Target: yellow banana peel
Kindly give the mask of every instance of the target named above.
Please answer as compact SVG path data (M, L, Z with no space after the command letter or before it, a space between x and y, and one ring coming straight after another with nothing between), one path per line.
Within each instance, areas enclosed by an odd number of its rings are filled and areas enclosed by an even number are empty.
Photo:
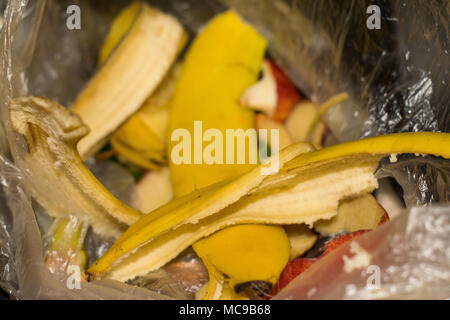
M137 221L141 214L137 211L125 205L111 194L94 176L84 164L76 148L78 141L88 133L88 129L77 115L53 101L44 98L30 96L12 99L9 109L11 122L14 129L25 137L28 148L28 152L23 160L29 169L25 173L31 175L27 182L32 191L33 197L46 209L48 214L55 217L72 215L88 221L96 232L109 237L117 237L130 225Z
M278 279L280 274L289 260L290 250L290 242L283 228L279 226L260 225L250 225L244 224L227 228L195 243L192 247L198 256L202 259L206 266L211 265L217 270L227 276L227 281L232 288L239 284L254 281L264 281L274 285ZM210 273L210 285L212 282L211 278L217 277L217 272Z
M170 140L170 136L175 129L187 129L192 137L202 139L194 130L194 121L201 120L203 132L209 129L218 129L225 138L227 129L239 129L246 130L254 127L254 112L239 104L239 99L243 92L251 85L256 82L267 44L266 40L251 26L243 21L235 12L229 11L216 17L205 27L194 41L186 56L180 76L178 80L170 110L169 123L169 155L178 142ZM209 185L243 173L256 166L248 163L239 165L227 164L199 164L194 161L189 164L176 164L170 159L170 166L175 195L180 196ZM203 154L207 142L199 152ZM191 154L194 154L193 144Z
M158 86L165 76L179 53L181 44L185 41L185 34L181 25L175 18L142 2L137 2L124 9L113 23L105 44L100 54L100 60L103 64L96 74L78 96L71 109L79 115L91 131L79 142L78 149L84 160L100 149L114 131L141 107L144 102Z
M305 144L294 144L280 152L280 171L274 175L262 176L258 167L243 175L230 181L224 181L174 200L161 208L142 218L125 232L104 256L95 262L88 271L95 276L122 279L134 276L161 266L175 257L178 252L198 240L226 226L241 223L297 224L304 223L311 225L319 219L329 219L336 215L339 201L343 199L370 192L377 187L377 182L373 174L380 158L393 153L411 153L430 154L450 159L450 151L447 147L450 141L450 133L425 133L405 133L382 136L350 142L305 153Z
M113 134L110 141L112 148L116 150L118 154L122 156L129 161L137 165L147 169L156 170L167 163L167 129L169 113L169 102L174 92L176 81L180 72L180 66L176 65L172 69L153 95L149 97L141 108Z

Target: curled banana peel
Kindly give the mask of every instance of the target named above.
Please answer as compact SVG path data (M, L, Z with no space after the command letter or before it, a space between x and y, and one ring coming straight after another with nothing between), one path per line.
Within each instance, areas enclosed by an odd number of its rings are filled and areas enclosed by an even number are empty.
M186 38L181 24L173 17L142 2L137 2L124 9L113 24L101 54L102 66L75 100L72 110L79 115L91 131L78 143L78 150L84 160L100 149L114 131L142 106L144 102L158 86L169 70L180 50L181 45Z
M29 96L12 99L9 108L11 122L14 129L25 137L28 148L24 161L30 170L25 170L26 174L33 175L27 181L37 202L44 207L49 215L56 217L72 215L88 221L93 228L95 232L110 237L117 237L130 225L137 221L141 215L141 213L127 206L116 198L99 182L85 165L76 148L78 141L88 133L88 129L77 115L53 101L38 97Z
M227 226L250 223L267 224L298 224L305 223L311 226L319 219L329 219L336 215L340 200L371 192L377 187L377 181L374 176L379 160L390 153L411 153L430 154L450 159L450 134L442 133L420 132L422 133L404 133L382 136L354 141L314 151L312 147L303 143L294 144L282 150L279 155L280 171L271 175L261 175L261 167L269 165L274 158L238 178L217 183L176 199L140 219L123 234L104 256L95 262L88 271L93 277L126 280L158 268L174 258L177 254L197 241Z
M236 285L253 281L264 281L274 285L278 279L280 274L289 260L290 250L290 242L283 228L279 226L270 226L269 225L240 225L227 228L195 243L193 248L197 254L202 260L207 268L209 273L209 283L207 293L204 299L219 299L222 287L219 284L223 283L224 275L228 276L226 280L230 287L234 289Z
M142 107L113 134L110 141L112 147L120 155L129 161L141 167L152 170L160 169L162 165L167 165L167 131L169 112L169 103L174 91L176 82L180 72L181 66L175 65L157 89L144 103Z

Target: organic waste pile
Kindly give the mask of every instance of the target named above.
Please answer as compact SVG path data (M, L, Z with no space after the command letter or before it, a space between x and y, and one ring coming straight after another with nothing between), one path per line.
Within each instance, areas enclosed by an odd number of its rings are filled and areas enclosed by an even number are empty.
M146 288L148 276L160 272L167 273L189 298L204 299L270 299L292 280L343 244L382 225L403 212L405 205L389 184L383 184L383 193L374 193L381 185L375 174L382 160L394 163L403 153L416 157L430 156L450 159L450 134L434 132L398 133L339 143L322 119L329 110L350 97L346 92L332 96L324 103L318 104L308 99L267 53L267 40L232 9L217 15L192 37L175 17L143 2L134 2L122 10L114 20L98 54L98 69L68 109L48 98L33 96L14 97L9 106L9 116L13 130L24 137L28 151L23 161L29 169L28 185L37 204L54 219L45 236L45 263L52 273L70 273L74 265L80 268L83 281L111 279ZM134 177L132 196L126 204L114 195L95 176L89 168L112 162L118 164ZM84 243L89 228L102 239L102 244L108 247L96 261L90 261ZM229 144L229 129L240 129L247 134L244 144ZM256 159L251 159L251 148L258 150ZM243 148L246 152L246 159L238 159ZM77 205L66 206L67 200ZM174 138L173 132L183 132Z

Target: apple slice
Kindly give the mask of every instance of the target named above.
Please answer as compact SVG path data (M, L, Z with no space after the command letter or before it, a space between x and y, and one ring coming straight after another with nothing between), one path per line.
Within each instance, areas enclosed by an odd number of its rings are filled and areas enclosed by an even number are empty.
M291 137L293 142L297 142L301 141L310 142L317 145L321 145L326 129L325 125L320 121L313 123L316 121L319 111L319 107L311 102L302 102L297 104L287 119L285 123L286 128Z
M274 79L275 79L277 91L277 103L275 112L273 116L273 119L280 122L284 122L286 120L294 106L302 100L302 97L296 87L290 79L286 75L272 60L266 59L270 65Z
M365 195L352 199L344 201L339 205L338 214L329 220L319 220L314 225L314 229L323 235L331 235L343 232L353 232L361 230L371 230L376 228L379 224L382 218L386 215L386 211L384 209L371 194L365 194Z
M295 105L303 99L293 83L275 63L267 58L262 64L262 78L256 83L247 89L241 97L240 102L243 105L268 115L276 121L283 123L286 119Z
M390 181L386 179L379 179L379 187L376 193L376 197L381 206L387 210L390 220L401 214L405 211L405 206L403 201L394 189L394 188Z
M277 85L270 65L268 61L264 60L262 64L262 78L257 82L253 85L248 88L240 98L240 103L245 106L264 113L270 116L272 116L276 110L278 97L277 92Z
M288 225L284 227L290 242L291 247L290 256L291 261L298 257L302 256L307 251L312 248L318 239L318 235L309 228L304 224L296 225Z
M318 258L321 258L335 250L347 242L354 239L359 236L371 230L361 230L356 232L348 233L344 234L340 236L338 236L330 240L325 244L324 251L320 257Z
M278 129L279 135L279 150L280 150L289 145L292 144L292 140L285 126L263 114L257 114L255 118L255 128L258 132L259 129L267 129L267 141L270 146L272 146L272 140L271 129Z
M135 187L135 191L133 195L133 202L138 209L142 212L150 212L169 202L173 197L173 190L171 182L170 171L168 167L165 167L157 171L151 171L144 175Z

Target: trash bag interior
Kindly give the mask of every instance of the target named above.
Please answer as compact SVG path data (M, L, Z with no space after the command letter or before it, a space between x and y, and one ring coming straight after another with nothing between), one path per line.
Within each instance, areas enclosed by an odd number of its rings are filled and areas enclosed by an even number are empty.
M272 0L150 0L146 1L106 0L2 0L0 90L0 288L14 299L450 299L450 168L449 23L449 3L439 0L423 2L384 1ZM257 134L257 162L235 165L177 164L172 154L177 145L167 132L179 128L195 133L197 120L202 120L204 132L233 128L278 130L278 141ZM279 158L280 170L265 177L258 170L275 162ZM379 28L369 28L368 18L379 10Z

